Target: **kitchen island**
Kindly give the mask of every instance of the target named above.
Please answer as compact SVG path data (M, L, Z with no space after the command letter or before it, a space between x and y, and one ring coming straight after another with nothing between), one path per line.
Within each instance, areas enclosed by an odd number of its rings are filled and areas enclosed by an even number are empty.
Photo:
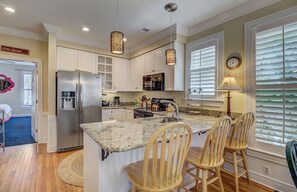
M158 117L144 118L126 121L109 121L94 123L82 124L81 126L84 131L84 192L128 192L131 188L130 183L125 171L126 166L132 163L143 159L145 146L149 140L151 136L157 129L166 124L164 121L164 117ZM181 121L189 125L193 131L193 135L192 146L203 146L205 139L205 132L212 127L213 124L218 118L210 116L190 115L181 113L180 116Z

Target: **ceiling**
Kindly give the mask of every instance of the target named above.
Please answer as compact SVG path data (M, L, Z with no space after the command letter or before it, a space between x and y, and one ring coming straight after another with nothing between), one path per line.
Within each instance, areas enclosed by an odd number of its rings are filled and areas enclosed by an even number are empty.
M116 29L116 0L0 0L0 26L8 27L38 34L43 34L44 31L42 23L45 23L60 27L62 28L62 33L68 36L98 43L109 47L109 36L111 31ZM163 9L165 4L171 2L178 4L178 9L173 14L173 22L188 29L215 16L234 8L254 0L174 0L170 1L166 0L119 0L119 30L123 32L128 40L125 44L126 48L130 48L149 38L156 33L166 28L170 25L170 14ZM9 13L3 10L5 6L9 6L15 9L16 13ZM150 32L144 33L139 31L143 27L149 28ZM85 26L90 28L90 32L84 32L80 29ZM261 2L266 0L257 0Z

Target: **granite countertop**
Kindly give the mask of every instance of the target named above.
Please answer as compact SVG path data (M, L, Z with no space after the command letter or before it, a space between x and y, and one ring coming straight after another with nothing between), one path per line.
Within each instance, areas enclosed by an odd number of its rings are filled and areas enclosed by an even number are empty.
M109 121L94 123L81 124L82 129L92 138L105 150L111 152L121 152L131 150L136 148L145 146L149 140L151 136L157 129L166 124L161 122L164 117L150 117L124 121ZM210 129L215 121L219 118L218 117L195 115L188 115L184 113L180 113L180 117L181 121L187 124L192 128L193 134L196 134Z

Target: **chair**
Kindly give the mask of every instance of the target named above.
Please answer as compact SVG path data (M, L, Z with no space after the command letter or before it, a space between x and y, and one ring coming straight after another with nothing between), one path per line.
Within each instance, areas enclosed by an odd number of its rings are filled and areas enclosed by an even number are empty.
M192 139L192 129L187 125L183 123L179 122L166 125L160 128L153 134L145 148L144 160L131 164L126 167L126 171L129 178L132 184L132 192L134 192L139 189L142 191L150 192L173 191L179 186L182 181L182 168L187 154L189 150Z
M288 164L289 169L294 183L296 188L297 188L297 141L295 140L296 141L287 142L286 147L286 157Z
M231 117L225 116L217 120L210 130L208 134L203 148L197 147L191 147L187 156L183 173L184 182L179 189L183 189L186 191L190 191L186 187L195 181L197 190L198 190L198 184L201 179L200 176L200 170L202 170L202 191L207 192L207 185L212 184L214 181L219 180L219 187L213 186L218 189L222 192L224 191L223 185L220 173L220 167L224 162L223 156L224 148L227 138L229 130L231 126ZM187 173L188 174L195 179L187 181L184 180ZM194 166L188 169L189 164ZM196 174L192 172L196 170ZM209 171L209 174L206 173Z
M234 176L236 192L239 192L239 186L238 179L245 174L248 181L249 183L250 181L246 160L245 149L248 148L248 137L250 128L252 127L255 121L255 114L252 112L247 112L249 113L242 114L236 122L234 126L234 128L231 133L231 137L226 139L227 140L224 153L225 163L228 163L233 164L233 172L224 169L224 167L220 170L226 173L230 174ZM238 167L244 169L243 173L238 173ZM227 157L227 153L231 153L232 155L232 159L231 159ZM243 166L239 165L240 162L243 162ZM236 157L239 156L239 159Z

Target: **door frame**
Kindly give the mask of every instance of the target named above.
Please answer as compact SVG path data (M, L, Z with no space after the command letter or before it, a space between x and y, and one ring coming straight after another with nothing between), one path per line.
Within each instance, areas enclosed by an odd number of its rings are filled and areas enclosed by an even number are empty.
M36 64L36 68L38 72L38 78L37 91L38 89L37 98L38 102L37 109L37 114L36 119L37 117L37 123L38 123L36 128L37 130L37 142L36 140L37 144L41 137L41 133L40 128L41 128L43 123L42 121L43 105L42 107L43 102L42 93L42 61L41 59L25 57L24 56L10 55L0 54L0 59L13 60L20 61L31 62Z

